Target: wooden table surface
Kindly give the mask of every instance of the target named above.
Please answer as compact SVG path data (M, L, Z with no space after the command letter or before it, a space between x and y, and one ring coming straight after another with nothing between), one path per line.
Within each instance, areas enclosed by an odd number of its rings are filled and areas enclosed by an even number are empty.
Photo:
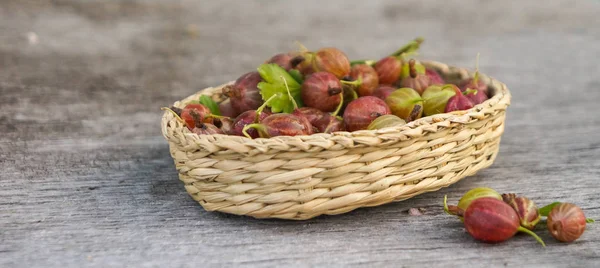
M526 234L494 246L473 241L458 221L442 213L441 205L444 194L454 203L468 188L484 186L525 195L542 205L558 200L576 203L592 218L600 219L600 63L600 1L391 1L69 1L2 0L0 4L0 238L0 267L119 267L294 266L340 266L441 267L491 266L600 267L600 226L592 223L580 240L570 245L555 242L541 226L539 233L549 246L544 249ZM420 57L472 68L477 52L481 52L480 70L506 83L514 94L499 155L493 166L450 187L400 202L335 216L324 216L307 221L257 220L252 218L206 212L188 196L178 177L160 128L161 108L202 88L235 79L277 52L294 49L296 39L311 49L331 45L343 49L352 58L378 58L418 35L425 38ZM408 208L425 208L423 216L408 216Z

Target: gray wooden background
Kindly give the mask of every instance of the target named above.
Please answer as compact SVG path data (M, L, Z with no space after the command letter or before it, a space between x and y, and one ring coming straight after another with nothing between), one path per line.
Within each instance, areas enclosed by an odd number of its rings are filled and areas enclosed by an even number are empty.
M495 266L600 267L600 224L591 225L580 240L571 245L556 243L542 227L539 232L549 245L543 249L531 237L520 235L505 244L489 245L473 241L456 220L442 213L441 201L446 193L453 203L469 188L488 185L500 191L521 193L543 205L559 199L581 205L589 217L600 219L600 63L600 0L564 1L391 1L146 1L0 0L0 267L195 267L218 266L343 266L438 267ZM264 220L206 212L188 196L178 178L159 127L161 108L200 89L235 79L277 52L294 49L296 39L310 48L338 46L352 58L378 58L417 36L425 36L421 57L468 67L473 66L476 53L481 52L481 70L508 84L513 96L499 155L493 166L450 187L403 202L359 210L340 216L326 216L303 222ZM408 216L408 208L425 208L423 216Z

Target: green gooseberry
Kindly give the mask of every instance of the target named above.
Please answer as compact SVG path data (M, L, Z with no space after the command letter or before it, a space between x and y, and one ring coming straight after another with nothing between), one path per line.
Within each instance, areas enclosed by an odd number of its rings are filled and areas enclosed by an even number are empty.
M404 120L397 116L393 115L384 115L377 118L372 122L371 122L367 128L369 130L381 129L389 127L398 126L406 124L405 120Z
M409 88L401 88L391 93L385 101L388 106L393 114L408 122L415 120L421 117L423 113L423 99L418 92L413 89Z
M424 107L423 110L425 116L430 116L435 114L444 113L449 99L455 95L454 85L449 84L445 85L432 85L428 87L425 90L422 95Z
M503 200L502 196L499 193L492 189L487 187L478 187L470 190L461 197L457 206L461 209L465 211L471 203L472 202L477 199L484 197L489 197L500 200Z

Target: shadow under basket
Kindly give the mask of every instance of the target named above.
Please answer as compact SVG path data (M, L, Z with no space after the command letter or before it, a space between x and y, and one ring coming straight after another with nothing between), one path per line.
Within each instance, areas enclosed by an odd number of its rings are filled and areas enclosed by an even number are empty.
M496 157L504 127L505 115L511 96L505 85L480 73L481 80L488 84L488 91L491 98L469 110L424 117L401 126L377 130L366 130L304 136L250 139L245 137L224 135L198 135L191 132L171 112L165 112L162 118L162 133L167 140L180 178L189 194L207 210L263 218L275 218L299 220L309 219L324 214L332 215L348 212L361 207L369 207L407 199L420 194L446 187L491 165ZM438 71L448 83L454 83L470 78L472 74L461 68L451 67L438 62L424 61L423 65ZM201 95L210 95L217 103L224 99L220 89L231 82L221 86L205 89L181 101L176 102L173 106L181 108Z

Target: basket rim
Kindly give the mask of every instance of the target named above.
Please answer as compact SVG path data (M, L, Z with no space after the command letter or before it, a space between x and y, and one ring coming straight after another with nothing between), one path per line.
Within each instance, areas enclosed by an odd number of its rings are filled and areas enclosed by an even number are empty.
M480 72L480 79L485 82L491 88L494 95L486 101L467 110L444 113L423 117L403 125L373 130L361 130L352 132L344 131L329 133L317 133L309 135L287 136L280 136L268 138L259 138L253 139L243 136L237 136L224 134L202 135L195 134L182 125L177 127L183 128L186 138L198 139L209 138L213 142L233 141L257 148L271 148L280 150L293 144L297 146L299 143L318 144L325 142L333 142L345 148L353 148L362 143L371 144L368 139L377 138L380 144L382 140L404 141L414 137L418 137L433 132L438 132L438 128L447 128L454 124L467 124L488 118L500 111L504 111L510 104L511 95L505 84ZM436 61L420 61L426 67L435 69L443 75L457 74L460 80L472 77L474 73L462 68L452 66ZM218 92L225 86L232 84L234 80L215 87L205 88L173 104L173 106L181 108L186 104L202 95L212 95ZM162 126L163 134L169 141L168 128L175 128L168 123L176 118L171 112L165 111L162 117ZM349 144L348 139L355 141Z

